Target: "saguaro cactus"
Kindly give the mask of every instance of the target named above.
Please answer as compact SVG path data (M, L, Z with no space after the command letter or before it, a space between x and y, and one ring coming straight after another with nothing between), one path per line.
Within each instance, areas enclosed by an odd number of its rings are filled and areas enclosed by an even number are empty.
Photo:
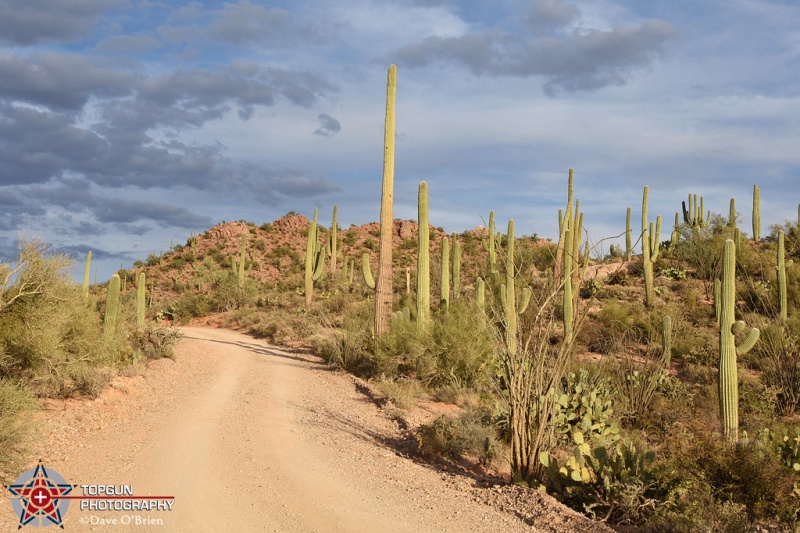
M631 239L632 235L631 224L631 207L627 207L626 222L626 261L630 262L632 255L632 246Z
M747 353L755 344L758 340L760 333L757 328L751 328L744 337L741 343L737 346L735 342L735 335L742 332L745 328L745 322L735 320L735 244L731 239L727 239L724 244L723 267L723 276L720 292L720 333L719 390L720 412L725 439L733 443L738 439L738 393L737 356Z
M310 309L313 297L313 283L319 279L324 271L324 265L325 251L321 249L319 242L319 230L317 224L317 210L315 207L312 221L309 224L307 239L307 245L305 261L304 283L305 303L306 310Z
M330 257L330 274L332 278L335 275L337 262L338 248L338 238L337 215L338 209L337 205L333 205L333 211L332 224L328 240L328 253Z
M754 184L753 195L752 224L754 242L760 242L761 238L760 231L760 190L757 184Z
M482 277L478 277L476 281L476 302L478 306L481 310L485 310L485 283Z
M706 213L704 206L704 198L700 197L698 205L698 196L695 194L688 194L688 200L689 204L687 209L686 202L682 202L682 206L684 221L689 225L696 229L701 228L707 228L710 222L710 210Z
M452 238L453 242L452 247L452 268L451 272L452 284L452 297L454 301L458 299L460 293L461 287L460 283L461 279L461 262L462 258L461 251L461 246L456 233L452 232Z
M675 214L675 218L673 230L671 233L670 246L674 246L678 244L680 237L679 229L680 230L679 214L677 211Z
M514 246L515 242L514 229L514 222L512 218L508 223L507 245L505 266L506 274L506 283L502 285L500 293L506 331L506 350L511 356L517 353L517 316L525 311L530 301L531 295L531 290L527 287L523 290L519 303L517 303L516 298L515 280L516 270L514 259Z
M441 255L441 279L440 302L441 306L446 309L449 307L450 291L450 243L448 238L445 235L442 239Z
M430 264L429 231L428 192L428 184L423 180L419 185L418 198L418 220L419 224L418 233L417 289L417 321L419 326L423 327L430 317Z
M384 138L384 159L380 219L380 238L379 261L375 292L375 332L376 340L388 330L392 309L392 248L393 214L394 167L395 137L396 65L391 65L388 70L387 81L386 112Z
M488 252L489 268L489 272L492 273L496 272L496 243L497 241L495 231L495 215L493 209L489 215L489 235L486 241L483 242L484 249Z
M240 293L243 291L246 274L250 271L245 267L246 259L246 251L247 237L244 232L241 236L241 240L240 255L238 263L237 263L235 258L232 258L233 269L237 276L237 285Z
M120 303L120 292L121 280L119 275L115 272L112 276L109 282L106 302L106 306L104 320L104 330L106 334L112 334L116 329Z
M655 296L654 289L654 279L653 264L658 257L661 225L661 216L659 215L656 220L655 227L651 221L648 228L648 205L649 187L645 185L643 194L642 211L642 233L643 267L645 287L645 305L649 307L653 304Z
M574 321L574 301L573 296L572 273L574 269L574 259L572 255L568 253L563 255L563 286L563 318L565 337L568 339L573 329ZM572 247L573 233L568 226L565 230L565 246L568 250ZM569 216L565 216L565 226L574 223L569 220Z
M91 250L87 252L87 254L83 280L82 291L84 299L88 299L89 291L89 282L91 262L92 254Z
M137 290L137 297L136 301L137 309L137 326L141 327L144 326L145 321L146 295L146 276L145 272L141 272L138 277Z

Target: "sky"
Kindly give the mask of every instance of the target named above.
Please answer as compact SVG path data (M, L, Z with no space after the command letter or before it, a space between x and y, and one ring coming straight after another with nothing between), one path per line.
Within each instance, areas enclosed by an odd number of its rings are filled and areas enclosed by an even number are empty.
M494 209L499 230L513 217L517 234L557 238L558 208L566 206L567 172L572 167L588 236L598 256L624 231L626 207L633 207L634 229L639 224L643 186L649 185L649 218L662 214L667 238L675 213L689 194L702 195L709 210L727 215L730 197L736 197L741 229L751 235L752 190L757 182L761 192L762 230L797 218L800 190L800 5L794 0L493 0L294 0L290 1L0 0L0 256L13 262L18 239L37 238L76 257L78 274L86 252L92 249L98 282L106 279L122 264L125 268L224 221L247 220L260 225L293 211L310 217L315 207L326 226L337 203L341 228L379 220L387 68L397 64L395 218L416 219L418 183L429 182L431 225L458 232L480 226Z

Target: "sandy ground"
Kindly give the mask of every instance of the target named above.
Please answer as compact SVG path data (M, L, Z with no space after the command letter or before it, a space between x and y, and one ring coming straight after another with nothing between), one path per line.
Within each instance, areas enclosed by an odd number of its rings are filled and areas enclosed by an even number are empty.
M77 486L71 494L82 495L81 485L109 485L130 487L137 500L172 495L171 511L103 511L80 509L82 501L73 499L62 520L65 531L226 532L351 532L538 531L554 533L572 531L610 531L587 520L539 493L510 486L487 487L475 479L428 466L403 454L403 436L396 423L356 387L352 377L330 369L314 356L284 351L236 332L206 328L184 328L185 337L176 351L177 359L152 362L143 376L120 378L97 400L51 401L37 419L29 469L41 463ZM12 511L7 490L0 500L0 531L16 531L20 519Z

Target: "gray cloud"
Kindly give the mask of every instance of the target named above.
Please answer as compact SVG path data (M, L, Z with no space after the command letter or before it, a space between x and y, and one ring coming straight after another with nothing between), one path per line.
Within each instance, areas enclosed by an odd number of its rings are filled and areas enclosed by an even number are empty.
M531 28L537 31L563 27L577 19L581 13L577 6L570 2L563 0L533 0L531 3L528 18L528 23Z
M40 42L55 41L73 41L87 36L105 11L111 8L122 4L122 0L41 0L34 2L27 0L4 0L0 5L0 41L14 45L29 46Z
M494 30L450 38L432 36L419 43L404 47L389 55L400 64L410 67L424 67L433 61L463 65L477 75L525 77L542 76L546 79L543 89L548 95L594 89L609 85L623 85L634 69L645 67L661 53L663 44L675 34L673 28L664 21L648 20L637 26L623 26L610 31L592 30L575 31L563 39L539 37L527 40Z
M188 209L167 203L124 198L120 192L112 195L94 193L89 182L80 178L64 178L52 184L27 188L25 193L48 205L62 207L74 215L79 213L91 215L92 220L88 221L84 218L73 221L72 228L77 224L92 231L96 224L130 224L146 221L154 222L163 227L170 226L184 228L191 228L207 225L212 221L209 217L192 213Z
M136 34L132 35L114 35L99 41L95 48L97 51L117 55L135 55L156 50L162 46L161 42L153 36L144 34Z
M338 120L327 114L324 113L317 115L320 122L320 127L313 134L324 136L331 136L337 134L341 129L341 125Z
M237 46L259 44L279 48L289 48L297 45L320 44L327 42L331 39L322 34L319 28L297 23L289 10L278 7L267 7L254 4L247 0L234 3L225 3L221 9L207 11L213 20L207 25L192 24L188 25L175 24L159 26L158 31L159 35L171 44L176 45L187 42L197 43L217 41ZM175 22L194 22L204 14L200 5L194 3L173 12L171 18Z
M0 53L0 99L8 98L45 106L77 111L83 107L91 96L106 97L120 96L130 93L134 78L129 74L93 65L85 58L73 55L56 53L21 55Z

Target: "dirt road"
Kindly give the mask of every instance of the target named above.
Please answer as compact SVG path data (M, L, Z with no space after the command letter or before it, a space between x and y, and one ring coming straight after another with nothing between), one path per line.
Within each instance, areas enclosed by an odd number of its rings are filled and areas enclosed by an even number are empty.
M136 500L174 495L171 511L105 511L80 509L81 500L72 500L63 520L65 531L231 532L264 531L291 532L586 531L603 529L569 513L551 514L552 502L520 512L518 498L509 487L480 488L473 479L440 472L403 456L392 443L401 437L395 424L363 394L358 392L351 378L331 370L314 357L279 350L246 336L225 330L186 328L175 360L155 361L143 376L116 380L114 388L97 400L53 402L37 421L38 430L32 450L47 468L60 473L71 485L114 485L118 492L132 491ZM13 531L19 525L6 495L0 500L0 531ZM83 490L77 486L71 494L81 495Z

